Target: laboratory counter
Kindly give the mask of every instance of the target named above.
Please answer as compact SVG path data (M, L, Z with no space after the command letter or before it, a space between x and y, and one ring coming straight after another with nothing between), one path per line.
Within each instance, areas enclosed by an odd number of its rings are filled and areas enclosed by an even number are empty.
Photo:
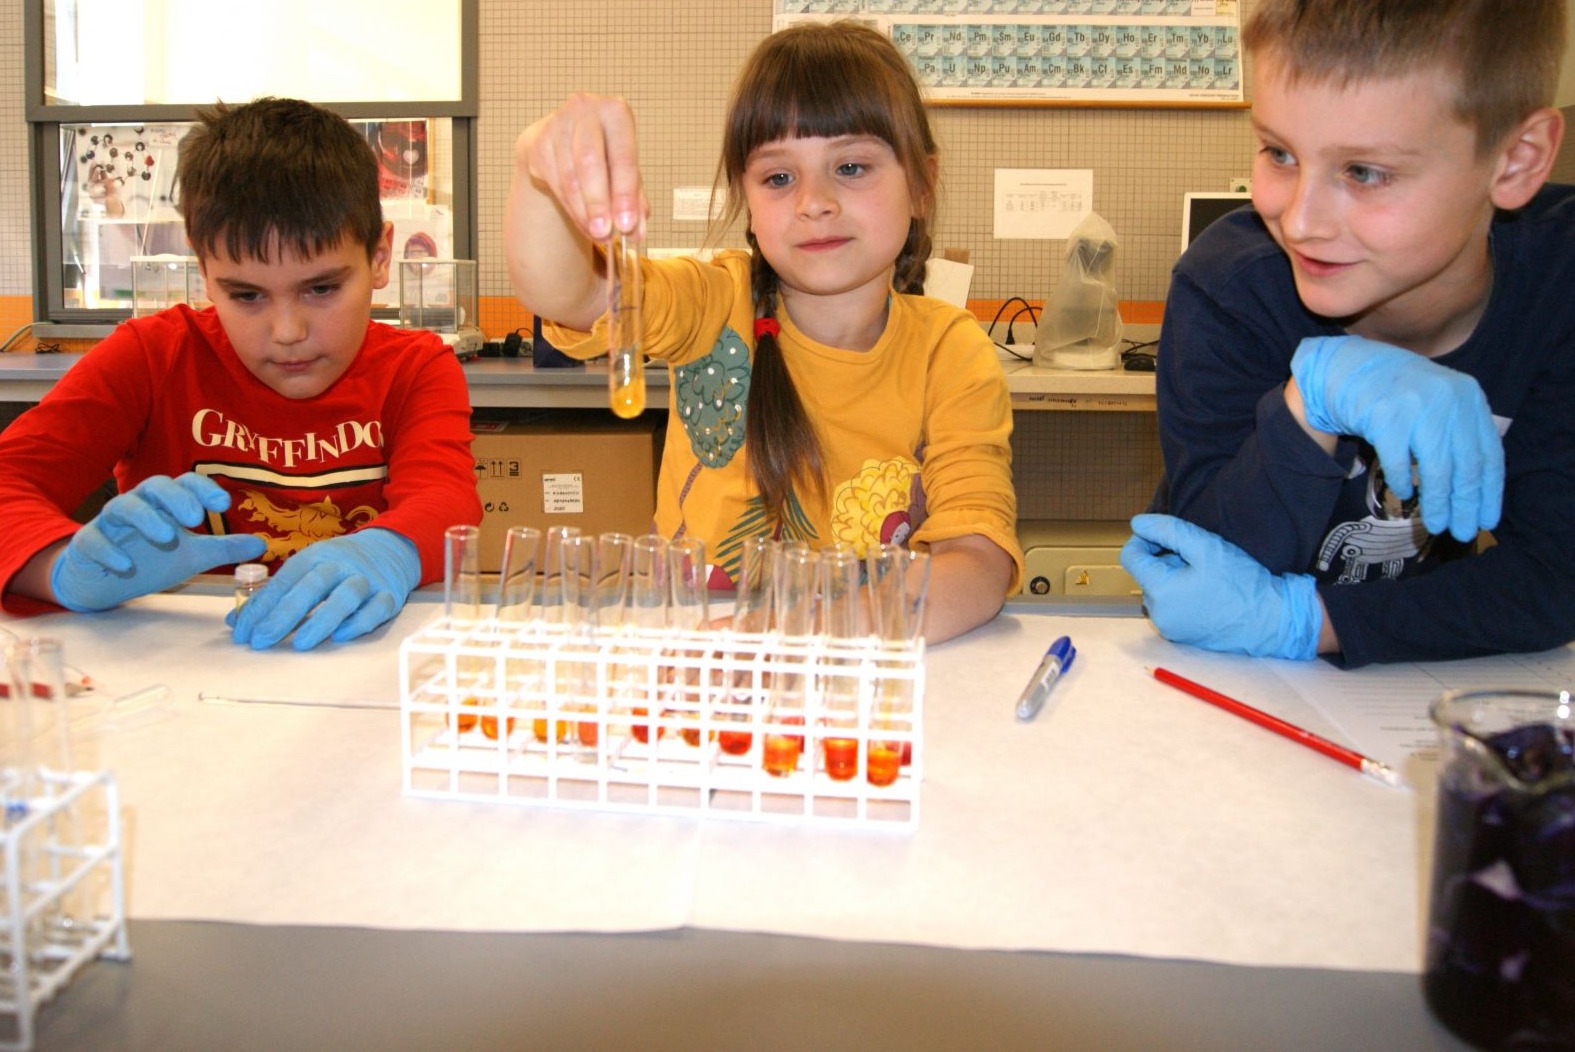
M527 358L474 358L463 363L474 408L606 408L608 398L606 361L567 367L538 367ZM1154 374L1119 370L1084 371L1041 367L1007 356L1002 363L1015 410L1153 411L1154 405ZM0 403L36 403L79 358L79 354L0 353ZM665 367L651 366L645 371L651 407L665 408L670 377Z
M71 703L77 766L112 772L125 814L130 961L93 961L39 1015L38 1049L586 1048L1211 1049L1464 1049L1426 1013L1420 987L1436 760L1421 748L1391 757L1408 784L1392 788L1156 681L1152 669L1164 666L1338 741L1369 693L1410 706L1405 719L1423 727L1427 700L1449 685L1543 672L1568 678L1575 652L1345 672L1327 665L1218 656L1165 643L1127 603L1104 607L1016 601L986 627L924 652L917 820L897 827L586 809L515 799L432 799L402 791L401 657L443 611L440 594L422 589L393 623L366 639L303 654L238 649L222 627L228 592L201 583L100 614L0 620L9 631L61 638L69 662L98 685ZM1068 633L1079 655L1036 721L1018 722L1013 702L1049 641Z

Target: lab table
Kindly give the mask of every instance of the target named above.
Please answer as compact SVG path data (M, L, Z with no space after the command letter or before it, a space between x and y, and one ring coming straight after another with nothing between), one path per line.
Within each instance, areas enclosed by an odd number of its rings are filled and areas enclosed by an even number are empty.
M12 632L60 637L68 660L100 685L73 704L78 759L114 773L126 813L131 961L90 963L39 1016L39 1049L602 1048L1463 1049L1424 1009L1419 982L1432 811L1431 769L1425 757L1407 765L1408 788L1391 788L1156 682L1150 670L1163 665L1334 738L1340 733L1306 698L1327 668L1208 654L1163 642L1128 603L1013 602L989 625L925 652L921 808L913 828L854 828L413 798L400 792L399 645L442 611L439 592L420 590L397 619L371 637L305 654L237 649L222 629L228 590L202 581L104 613L3 621ZM1049 639L1073 636L1079 656L1036 721L1017 722L1012 703ZM168 689L158 706L117 721L113 701L156 685ZM1436 668L1385 669L1432 690Z

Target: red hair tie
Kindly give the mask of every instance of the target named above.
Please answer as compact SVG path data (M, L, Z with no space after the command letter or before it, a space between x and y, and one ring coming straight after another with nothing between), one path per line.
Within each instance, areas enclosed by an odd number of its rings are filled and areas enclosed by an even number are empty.
M776 319L768 317L756 318L754 325L754 334L757 341L764 336L768 334L774 338L780 337L780 325Z

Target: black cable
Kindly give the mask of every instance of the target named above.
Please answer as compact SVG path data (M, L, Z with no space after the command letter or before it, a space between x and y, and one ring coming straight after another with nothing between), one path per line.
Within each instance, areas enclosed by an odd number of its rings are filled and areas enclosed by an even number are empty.
M1013 296L1003 302L986 330L989 337L994 341L994 329L1007 309L1014 303L1019 303L1031 309L1031 305L1023 298L1019 296Z

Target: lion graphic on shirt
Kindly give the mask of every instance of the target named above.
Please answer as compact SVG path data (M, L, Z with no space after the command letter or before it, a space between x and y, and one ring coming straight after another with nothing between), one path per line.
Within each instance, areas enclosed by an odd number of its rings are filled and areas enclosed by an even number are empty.
M315 542L343 535L377 517L379 511L363 504L344 514L329 497L292 507L276 503L260 491L247 489L237 508L266 529L264 538L268 546L264 560L283 560Z

